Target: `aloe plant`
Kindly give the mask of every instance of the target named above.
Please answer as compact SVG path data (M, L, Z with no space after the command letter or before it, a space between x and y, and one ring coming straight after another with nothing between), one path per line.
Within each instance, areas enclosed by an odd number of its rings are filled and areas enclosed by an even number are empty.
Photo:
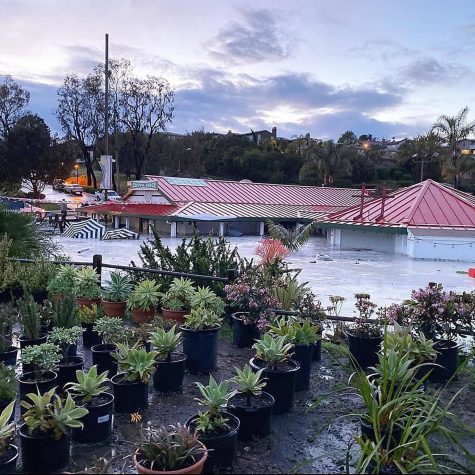
M264 334L262 339L256 341L256 343L251 347L256 350L256 357L266 363L266 365L273 369L277 369L278 365L286 362L291 356L291 351L294 345L287 342L287 336L277 336L273 337L270 333Z
M110 380L107 376L107 371L100 374L97 373L97 366L94 365L86 372L82 370L76 370L76 376L77 382L71 382L66 384L65 388L69 393L75 397L80 397L85 404L89 403L93 398L105 393L108 392L108 388L107 384Z
M158 357L166 361L170 361L173 353L182 340L182 333L180 332L176 333L176 325L174 325L168 332L163 328L159 328L150 334L149 342L153 345L158 354Z
M258 396L262 393L262 389L266 386L266 382L264 380L262 376L264 369L261 369L256 372L253 372L249 365L246 364L242 370L236 367L235 368L236 375L229 381L236 383L238 386L237 392L246 396L246 401L248 408L251 404L251 396Z
M108 281L108 285L103 292L103 298L108 301L113 302L126 302L129 296L133 289L133 284L129 276L125 274L121 274L120 272L111 272L110 277L110 281Z

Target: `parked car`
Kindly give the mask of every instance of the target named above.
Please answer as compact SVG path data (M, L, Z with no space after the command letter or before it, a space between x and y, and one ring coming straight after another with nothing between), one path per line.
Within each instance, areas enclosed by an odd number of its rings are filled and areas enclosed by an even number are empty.
M82 195L83 191L83 190L82 186L75 184L66 184L64 187L64 192L78 195Z
M53 182L52 186L53 190L62 191L64 191L65 184L63 180L59 179L55 179Z
M105 201L106 199L106 190L107 192L107 200L114 201L122 201L122 197L116 192L114 190L110 190L100 189L102 190L95 192L96 201Z

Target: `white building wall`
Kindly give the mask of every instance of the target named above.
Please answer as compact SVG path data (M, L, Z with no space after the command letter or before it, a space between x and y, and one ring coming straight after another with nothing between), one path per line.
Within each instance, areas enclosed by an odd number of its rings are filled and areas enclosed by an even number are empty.
M345 249L357 248L366 249L377 250L377 251L394 253L396 248L396 234L377 233L369 231L355 231L344 229L341 230L341 241L340 248Z
M471 262L475 262L475 237L466 238L460 237L437 237L428 235L426 236L414 236L409 230L408 235L407 253L411 258L422 259L447 260Z
M161 195L159 191L155 190L136 190L138 191L133 191L131 195L126 199L127 203L139 203L160 204L170 204L170 201Z

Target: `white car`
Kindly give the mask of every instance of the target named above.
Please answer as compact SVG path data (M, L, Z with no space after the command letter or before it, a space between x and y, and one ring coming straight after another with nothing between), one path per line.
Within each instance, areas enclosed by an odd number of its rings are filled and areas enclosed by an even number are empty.
M107 191L107 200L114 201L122 201L122 197L116 192L113 190L101 190L95 193L96 201L105 201L106 199L106 191Z
M64 187L63 191L67 193L82 195L83 191L83 190L82 186L75 184L66 184Z

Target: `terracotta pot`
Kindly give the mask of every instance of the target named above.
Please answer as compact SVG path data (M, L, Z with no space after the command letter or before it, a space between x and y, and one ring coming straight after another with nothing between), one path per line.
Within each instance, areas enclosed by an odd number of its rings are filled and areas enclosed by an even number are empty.
M114 317L125 318L126 306L126 302L116 302L108 301L103 299L101 301L104 311L106 317Z
M165 321L166 320L174 321L182 325L186 322L184 316L188 314L189 314L189 310L184 310L180 311L170 310L162 308L162 315Z
M177 474L175 475L184 474L194 474L198 475L203 472L203 468L208 456L208 452L205 446L199 441L205 451L201 459L193 465L186 468L172 471L164 471L152 470L148 469L140 464L137 460L137 450L135 453L133 458L135 467L139 474L155 475L158 474L168 475Z
M134 322L137 323L147 323L151 321L155 314L155 308L145 311L141 309L137 308L133 308L132 311L132 317Z
M91 299L87 299L76 297L76 299L75 299L77 304L80 308L85 307L92 308L93 304L96 304L98 307L101 303L101 299L99 298Z

